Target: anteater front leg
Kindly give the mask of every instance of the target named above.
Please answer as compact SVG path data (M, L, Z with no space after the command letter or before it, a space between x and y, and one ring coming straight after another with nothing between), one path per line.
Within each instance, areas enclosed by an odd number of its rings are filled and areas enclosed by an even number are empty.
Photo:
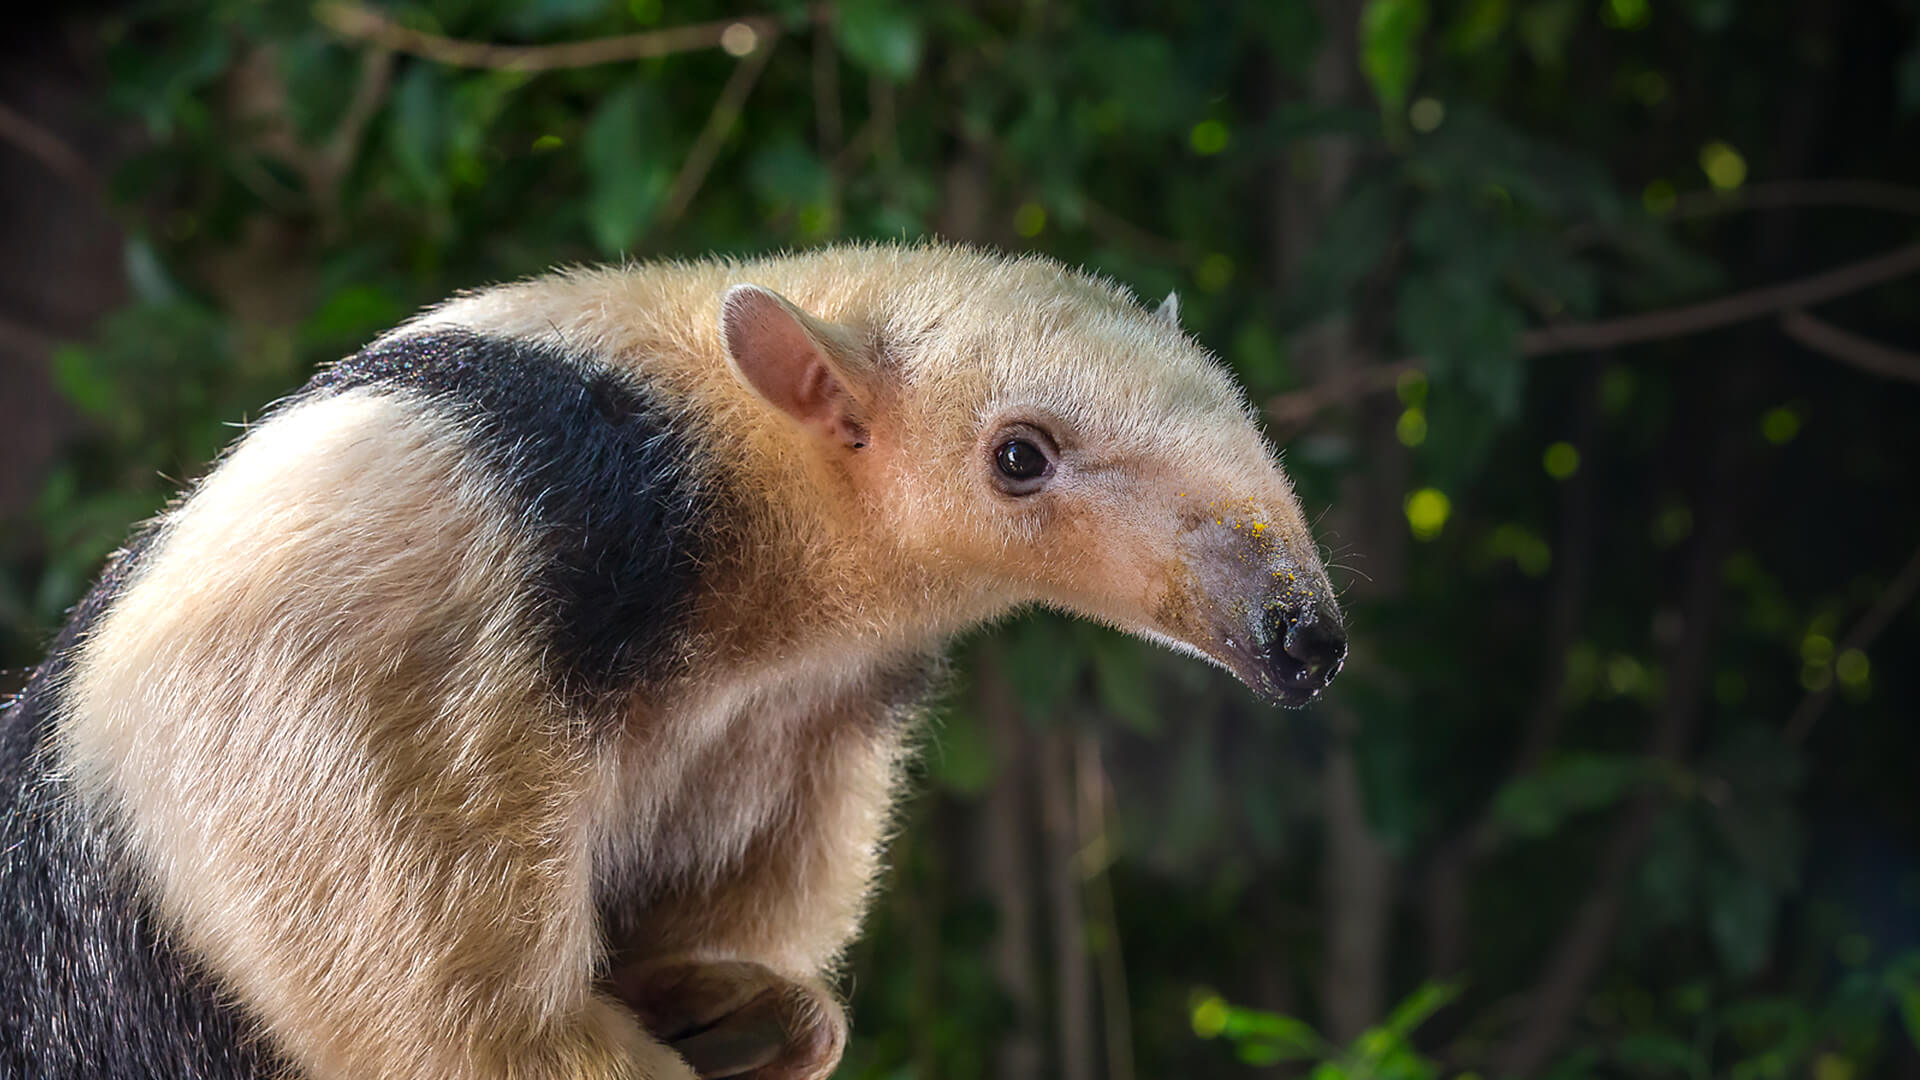
M859 927L886 830L907 722L897 687L868 686L809 717L751 715L714 758L696 767L690 781L711 799L749 782L781 790L776 811L732 862L691 891L671 892L639 911L611 920L618 947L611 985L654 1035L671 1042L704 1077L746 1077L752 1080L818 1080L831 1074L846 1044L845 1014L827 984L835 964Z
M817 980L797 980L750 961L686 961L639 965L620 972L614 990L653 1035L664 1040L705 1080L746 1077L756 1080L818 1080L831 1074L845 1047L847 1028L843 1011L829 989Z

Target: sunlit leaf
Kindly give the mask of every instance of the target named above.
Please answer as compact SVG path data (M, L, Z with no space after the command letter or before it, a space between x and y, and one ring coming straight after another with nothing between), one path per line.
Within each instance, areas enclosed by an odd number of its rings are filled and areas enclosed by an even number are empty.
M582 139L582 155L592 183L588 205L588 221L597 244L604 254L616 255L631 247L660 208L672 178L667 163L672 160L663 110L652 87L635 80L602 100Z
M1360 17L1361 67L1387 115L1398 116L1403 110L1418 69L1421 38L1428 19L1427 0L1367 0Z
M901 80L911 76L918 66L922 47L921 31L913 8L890 0L853 0L838 5L836 28L839 42L850 58L867 69L892 79Z

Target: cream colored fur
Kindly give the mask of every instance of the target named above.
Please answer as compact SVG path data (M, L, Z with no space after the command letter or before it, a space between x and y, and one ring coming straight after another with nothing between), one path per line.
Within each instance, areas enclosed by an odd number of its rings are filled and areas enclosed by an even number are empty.
M693 429L738 504L720 529L678 678L639 689L611 725L570 713L549 690L527 596L532 540L458 430L406 398L357 391L293 406L258 427L167 520L130 587L85 644L61 727L64 756L89 798L124 826L141 873L188 944L310 1078L595 1077L686 1080L688 1069L594 984L597 969L670 957L753 960L802 983L824 979L857 929L884 840L904 734L888 698L900 672L953 632L1033 602L1057 605L1228 663L1239 598L1194 560L1209 520L1264 538L1248 580L1288 572L1325 584L1297 508L1238 391L1214 360L1120 289L1047 262L925 246L851 248L775 259L574 271L456 299L393 333L452 326L557 344L635 373ZM719 296L743 281L769 287L870 353L844 369L873 442L854 453L822 445L739 383L717 329ZM1010 417L1049 424L1071 469L1048 497L1012 502L987 490L983 439ZM595 887L624 898L612 927L599 926Z

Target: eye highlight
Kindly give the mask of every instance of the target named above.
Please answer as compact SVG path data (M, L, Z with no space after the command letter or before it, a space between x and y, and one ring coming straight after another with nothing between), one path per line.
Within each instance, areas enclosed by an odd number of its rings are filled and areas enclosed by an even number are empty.
M1037 431L1020 428L1003 433L994 443L992 453L993 479L1001 491L1010 495L1028 495L1042 488L1054 472L1055 464L1051 441Z

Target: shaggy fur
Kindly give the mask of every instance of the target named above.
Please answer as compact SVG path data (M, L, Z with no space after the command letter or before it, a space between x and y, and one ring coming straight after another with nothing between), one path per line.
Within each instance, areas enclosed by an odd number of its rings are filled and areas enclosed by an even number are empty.
M26 903L6 948L26 974L0 991L10 1064L22 1075L603 1078L683 1080L729 1024L772 1022L789 1045L747 1075L768 1080L825 1076L844 1042L844 1021L823 982L857 927L879 859L910 721L948 635L1026 604L1048 603L1217 661L1261 692L1297 703L1320 690L1345 654L1329 589L1289 487L1227 374L1178 330L1175 303L1150 313L1122 290L1051 263L931 246L850 248L764 260L582 270L479 292L437 308L327 371L248 435L94 595L5 723L3 904ZM1012 497L994 486L994 448L1021 431L1046 443L1055 468L1041 493Z

